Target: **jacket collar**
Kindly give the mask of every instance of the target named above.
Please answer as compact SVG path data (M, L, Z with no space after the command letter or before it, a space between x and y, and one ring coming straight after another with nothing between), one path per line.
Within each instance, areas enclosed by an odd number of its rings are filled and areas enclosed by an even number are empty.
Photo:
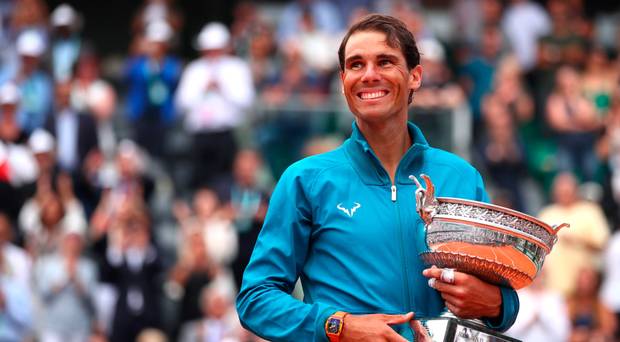
M370 185L387 185L391 184L389 176L355 122L353 122L351 137L344 144L345 150L350 161L353 167L365 184ZM417 126L408 121L407 128L413 142L405 154L400 161L397 169L395 183L404 184L412 183L408 178L412 171L420 168L422 160L422 151L429 148L428 143L421 131Z

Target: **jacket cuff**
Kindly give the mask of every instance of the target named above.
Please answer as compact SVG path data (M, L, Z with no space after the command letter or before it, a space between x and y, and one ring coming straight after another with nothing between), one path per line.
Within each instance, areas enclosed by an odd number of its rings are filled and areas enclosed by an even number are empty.
M499 316L494 318L483 318L482 321L491 329L502 332L508 330L514 323L519 310L519 300L516 291L513 289L502 286L499 286L500 289L502 300Z

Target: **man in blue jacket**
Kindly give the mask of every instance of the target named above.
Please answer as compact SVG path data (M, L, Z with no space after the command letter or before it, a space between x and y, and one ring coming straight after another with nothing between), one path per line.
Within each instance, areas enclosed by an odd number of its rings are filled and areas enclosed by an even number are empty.
M408 175L429 174L437 188L437 196L457 197L488 202L480 175L471 165L453 154L430 147L419 129L406 119L414 91L420 88L422 72L415 40L402 22L392 17L374 14L364 18L349 29L339 50L342 85L347 102L355 117L352 136L336 150L299 161L286 170L275 189L264 225L245 273L237 304L242 325L265 339L284 341L407 341L419 325L412 317L437 317L446 307L461 318L480 318L488 327L503 331L512 325L518 311L518 299L514 290L489 284L471 275L434 268L425 269L418 254L426 249L423 223L415 210L414 185ZM290 295L298 278L302 283L304 295L303 303Z

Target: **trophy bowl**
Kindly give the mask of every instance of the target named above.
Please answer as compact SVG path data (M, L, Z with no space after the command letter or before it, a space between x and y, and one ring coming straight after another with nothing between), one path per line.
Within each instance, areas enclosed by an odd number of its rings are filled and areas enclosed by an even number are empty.
M428 176L420 175L426 185L425 189L415 176L409 177L417 184L416 197L416 208L425 224L425 233L428 250L419 254L427 266L434 265L443 268L452 268L458 271L474 275L487 282L519 289L529 285L542 267L545 258L557 240L557 232L568 225L551 226L533 217L515 210L483 202L454 198L443 197L435 198L433 184Z

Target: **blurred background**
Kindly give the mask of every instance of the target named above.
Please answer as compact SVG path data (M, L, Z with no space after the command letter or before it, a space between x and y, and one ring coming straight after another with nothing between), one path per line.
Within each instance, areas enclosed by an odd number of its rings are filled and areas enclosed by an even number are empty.
M240 326L234 308L234 299L264 217L272 188L286 167L302 157L334 149L349 135L353 118L341 94L337 49L348 25L371 11L394 15L404 21L415 36L422 55L423 82L410 111L410 119L421 127L432 145L452 151L473 163L481 171L493 202L528 213L551 223L569 222L534 285L520 291L521 312L509 335L528 341L619 341L620 333L620 139L620 4L612 1L558 0L537 1L519 0L296 0L280 1L100 0L86 1L0 0L0 341L260 341Z

